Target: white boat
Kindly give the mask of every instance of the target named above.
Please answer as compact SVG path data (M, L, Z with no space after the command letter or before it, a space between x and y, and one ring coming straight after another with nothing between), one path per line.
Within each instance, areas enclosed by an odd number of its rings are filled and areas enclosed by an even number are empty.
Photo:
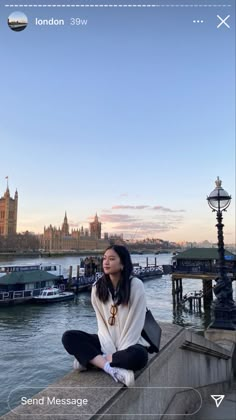
M48 288L44 288L40 294L41 295L35 296L33 297L33 301L31 302L44 303L51 303L63 301L73 299L74 297L74 293L70 292L65 292L60 289L56 287L46 287Z
M8 304L23 303L31 300L34 296L38 296L45 287L54 287L57 282L63 282L63 277L61 273L61 266L57 264L52 264L44 263L40 264L30 263L31 264L24 263L22 264L10 264L0 265L0 306Z

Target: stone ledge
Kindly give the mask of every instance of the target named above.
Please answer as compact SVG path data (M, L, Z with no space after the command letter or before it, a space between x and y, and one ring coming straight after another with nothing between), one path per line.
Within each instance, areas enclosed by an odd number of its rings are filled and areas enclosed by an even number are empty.
M53 397L60 399L88 399L88 405L79 406L73 405L65 406L52 404L32 405L27 407L18 405L14 410L3 416L0 420L38 420L40 415L44 420L133 420L141 419L160 420L166 412L164 420L176 420L176 409L183 419L185 414L192 415L199 407L199 389L208 389L213 386L216 394L222 383L229 384L232 366L230 352L203 337L176 325L164 323L160 323L162 330L161 350L158 355L154 354L149 356L149 362L143 370L136 373L136 380L135 387L128 389L119 383L115 383L110 377L100 370L95 369L81 373L71 372L55 383L43 390L35 391L34 398L40 399L44 397L44 401L52 401ZM199 352L186 350L181 348L186 341L192 346L202 350ZM216 359L215 352L223 357ZM20 405L20 395L18 399Z
M43 415L43 420L58 420L63 417L69 420L86 418L86 420L92 419L95 414L104 411L105 407L111 405L113 400L114 401L128 391L126 387L119 383L115 383L107 374L97 369L93 369L88 371L79 373L74 371L69 373L54 384L50 385L45 390L36 389L32 398L39 399L44 397L44 401L50 400L55 396L60 399L65 398L87 398L89 401L89 406L77 407L71 407L70 414L66 414L66 406L57 407L50 405L32 405L27 407L20 405L1 417L1 420L16 420L21 419L34 420ZM165 353L165 349L173 342L173 340L184 332L183 328L173 324L163 323L159 323L162 329L162 336L160 350L159 354L153 354L149 355L149 360L147 366L141 371L137 372L135 376L136 381L144 371L148 370L154 361ZM81 414L78 416L78 409Z

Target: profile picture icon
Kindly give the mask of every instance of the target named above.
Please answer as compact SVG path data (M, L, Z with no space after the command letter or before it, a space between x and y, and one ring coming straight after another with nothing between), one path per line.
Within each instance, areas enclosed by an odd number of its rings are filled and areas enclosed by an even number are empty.
M28 24L28 20L27 16L23 13L19 11L18 11L11 13L8 18L8 27L14 31L20 31L24 30L27 26Z

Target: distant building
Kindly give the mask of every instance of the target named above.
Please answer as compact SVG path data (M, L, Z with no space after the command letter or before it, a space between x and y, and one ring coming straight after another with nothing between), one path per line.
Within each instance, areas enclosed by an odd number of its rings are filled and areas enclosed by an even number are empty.
M99 222L97 214L96 214L93 222L90 223L90 236L96 239L101 239L101 223Z
M125 240L123 238L123 234L113 234L109 235L109 241L111 245L122 245L126 246L127 245Z
M41 248L47 251L64 251L73 250L77 251L82 250L91 250L104 249L111 243L106 239L101 239L101 223L99 222L97 214L94 219L94 222L90 223L90 231L81 227L81 229L72 229L70 234L69 227L67 216L66 212L61 228L57 228L50 225L48 228L44 227L44 232L41 236Z
M9 189L7 184L7 188L5 192L3 197L0 198L0 236L8 237L8 236L12 234L16 234L17 224L17 220L18 198L18 194L17 190L16 190L14 198L11 198Z

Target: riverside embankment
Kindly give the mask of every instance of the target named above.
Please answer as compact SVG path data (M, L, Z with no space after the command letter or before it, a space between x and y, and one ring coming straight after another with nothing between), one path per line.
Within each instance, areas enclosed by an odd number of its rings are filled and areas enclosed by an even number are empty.
M0 369L1 398L0 405L0 413L2 414L8 411L7 399L13 387L24 385L40 387L43 389L69 372L72 367L72 358L65 352L61 342L61 336L66 329L82 329L92 332L96 332L96 319L90 301L90 293L82 293L77 296L74 301L61 303L50 306L23 305L0 309L0 344L1 348ZM192 330L203 331L209 323L209 314L203 311L199 313L192 313L186 310L173 310L172 301L172 291L171 276L165 274L163 277L145 282L144 286L146 291L147 303L156 318L163 322L174 323ZM78 257L67 256L53 259L39 259L43 262L54 261L68 270L71 264L75 272L79 261ZM194 290L199 288L199 281L184 279L185 290ZM171 259L171 255L163 254L157 257L157 264L168 264ZM132 261L145 265L147 255L132 255ZM32 259L12 260L12 263L27 262L32 263ZM29 396L35 394L32 390ZM152 262L149 254L149 261Z

